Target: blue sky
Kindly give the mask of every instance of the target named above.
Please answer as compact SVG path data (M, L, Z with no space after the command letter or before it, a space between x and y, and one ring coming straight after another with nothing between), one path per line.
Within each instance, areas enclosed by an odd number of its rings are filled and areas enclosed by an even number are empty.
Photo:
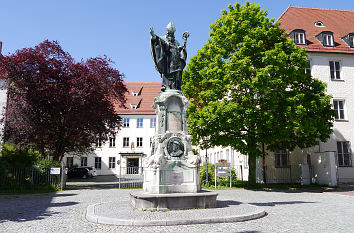
M156 34L165 35L165 28L169 21L173 21L177 29L175 36L182 43L181 35L185 31L189 31L190 35L187 45L188 57L194 56L207 40L210 32L209 25L221 16L221 9L225 9L227 5L236 1L218 0L182 0L178 1L160 0L137 0L133 1L123 0L62 0L58 1L50 0L35 0L31 1L25 0L1 0L0 5L0 39L3 43L3 54L12 53L18 49L35 46L46 39L59 41L63 48L77 60L106 55L116 62L114 66L126 76L125 81L136 82L140 81L149 82L155 82L160 81L160 76L154 67L150 52L149 42L150 38L149 28L153 27ZM286 9L290 5L307 7L354 10L353 0L341 0L335 1L323 0L319 1L309 0L267 0L265 1L250 1L257 3L268 12L269 17L277 19ZM245 1L239 1L242 5Z

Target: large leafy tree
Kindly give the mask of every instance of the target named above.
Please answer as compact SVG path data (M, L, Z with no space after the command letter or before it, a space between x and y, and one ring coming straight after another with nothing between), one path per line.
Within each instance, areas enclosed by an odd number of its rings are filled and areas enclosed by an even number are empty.
M55 41L45 41L33 48L20 49L11 55L2 57L0 64L0 71L9 81L9 95L5 121L5 136L7 140L11 140L20 145L32 145L44 155L53 156L54 160L61 160L66 152L81 152L89 150L96 141L98 134L101 140L107 140L110 135L115 133L115 126L119 126L120 118L114 108L114 104L121 105L125 103L125 96L126 89L122 81L123 75L117 70L111 67L111 61L105 57L91 58L85 61L77 62Z
M262 155L262 145L266 145L266 150L285 149L292 150L296 147L305 148L316 144L317 140L327 140L332 131L332 121L334 114L330 104L330 96L325 94L326 87L324 83L303 72L307 64L307 55L304 49L296 46L279 27L280 23L268 18L267 12L262 10L258 5L246 2L245 5L235 4L222 11L222 16L211 25L210 39L196 55L192 57L184 73L183 80L183 90L186 96L192 101L188 109L188 118L190 130L193 137L194 143L209 146L230 146L244 154L249 156L249 180L251 184L256 182L255 168L256 157Z

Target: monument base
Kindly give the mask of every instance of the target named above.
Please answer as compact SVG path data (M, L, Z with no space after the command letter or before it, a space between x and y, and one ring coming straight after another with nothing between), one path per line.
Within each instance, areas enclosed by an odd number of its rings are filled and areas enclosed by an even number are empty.
M159 210L178 209L215 208L217 207L217 202L216 200L218 193L206 190L202 190L202 192L196 193L179 193L157 194L151 194L143 192L131 193L130 194L131 205L135 208L142 210Z

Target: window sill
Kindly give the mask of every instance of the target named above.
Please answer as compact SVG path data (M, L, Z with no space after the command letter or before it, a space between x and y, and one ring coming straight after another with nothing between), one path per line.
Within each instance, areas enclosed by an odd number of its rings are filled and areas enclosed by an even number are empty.
M349 122L349 120L345 119L335 119L336 122Z
M341 168L352 168L354 166L350 165L341 165L343 166L339 165L337 165Z
M346 80L342 79L332 79L331 77L331 81L336 82L344 82Z
M275 166L275 168L291 168L291 166L289 165L287 166Z

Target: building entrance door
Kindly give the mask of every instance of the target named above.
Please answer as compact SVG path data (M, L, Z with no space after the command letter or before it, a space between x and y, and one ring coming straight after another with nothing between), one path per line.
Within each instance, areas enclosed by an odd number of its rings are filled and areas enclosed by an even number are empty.
M139 158L127 158L127 174L138 174L139 168Z

